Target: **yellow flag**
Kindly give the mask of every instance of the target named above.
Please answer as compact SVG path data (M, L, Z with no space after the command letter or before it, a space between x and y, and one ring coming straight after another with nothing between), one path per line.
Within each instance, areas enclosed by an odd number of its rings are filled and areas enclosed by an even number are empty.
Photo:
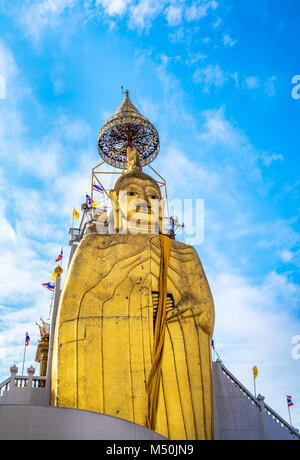
M99 201L92 201L91 206L95 208L97 208L99 205Z
M255 381L258 376L258 370L257 366L254 366L253 369L253 374Z
M77 211L75 207L74 206L73 213L73 217L75 217L78 221L78 219L80 215L78 211Z

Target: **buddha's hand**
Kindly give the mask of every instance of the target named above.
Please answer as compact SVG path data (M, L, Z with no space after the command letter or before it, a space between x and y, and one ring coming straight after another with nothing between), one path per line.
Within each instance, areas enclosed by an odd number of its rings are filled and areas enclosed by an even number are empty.
M167 312L166 321L170 322L178 320L179 318L183 320L189 319L189 320L193 319L195 323L196 327L200 327L204 332L211 336L212 336L214 325L214 321L215 317L213 300L211 296L205 299L200 299L192 295L181 299L173 309Z

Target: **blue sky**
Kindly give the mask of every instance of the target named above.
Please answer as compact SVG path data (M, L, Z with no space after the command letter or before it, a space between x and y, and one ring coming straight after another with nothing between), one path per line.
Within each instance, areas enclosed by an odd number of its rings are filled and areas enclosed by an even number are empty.
M122 102L121 85L129 89L133 103L152 121L160 133L161 151L153 166L167 179L169 198L202 198L205 202L205 240L197 248L211 285L216 307L215 343L219 353L230 370L252 390L251 369L255 363L259 369L258 390L265 396L267 403L286 418L285 394L293 394L295 402L294 422L300 428L300 361L292 358L292 338L300 335L299 294L299 182L299 127L300 101L292 98L292 77L300 74L299 54L300 8L298 0L185 0L88 0L84 1L60 0L12 1L0 0L0 76L5 77L6 89L0 100L0 232L1 261L0 305L2 310L0 328L0 381L7 377L11 363L22 364L24 332L30 331L32 346L28 348L27 365L33 364L38 333L34 321L48 316L50 294L40 286L42 282L48 281L61 246L68 252L68 234L73 206L79 207L86 190L90 187L90 169L100 162L97 150L97 136L101 126Z

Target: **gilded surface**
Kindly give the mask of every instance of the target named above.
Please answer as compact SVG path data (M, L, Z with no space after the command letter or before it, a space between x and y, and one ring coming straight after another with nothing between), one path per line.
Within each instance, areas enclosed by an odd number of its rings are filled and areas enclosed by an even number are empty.
M47 368L48 357L49 345L49 332L45 323L41 317L40 319L42 323L42 327L40 324L36 323L39 329L40 333L40 341L39 339L35 360L36 362L40 363L40 376L46 376Z
M145 425L146 413L145 385L151 367L153 339L153 299L158 291L159 267L161 249L159 235L101 235L93 233L85 236L75 254L66 280L60 303L56 329L52 375L52 404L64 407L71 407L100 412ZM212 439L213 428L211 361L211 348L210 344L214 322L214 310L212 296L201 264L196 252L193 248L171 240L171 251L167 282L168 295L174 299L174 308L167 308L167 321L155 431L171 439Z

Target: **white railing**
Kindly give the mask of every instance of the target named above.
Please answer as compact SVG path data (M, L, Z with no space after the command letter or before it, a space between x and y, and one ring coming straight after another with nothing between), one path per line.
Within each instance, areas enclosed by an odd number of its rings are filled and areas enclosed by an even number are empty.
M9 391L9 390L11 379L9 378L7 379L0 384L0 397L1 397L4 391Z
M35 370L31 367L27 369L28 375L24 376L17 375L18 368L14 365L10 370L11 376L5 380L0 384L0 397L3 396L4 392L12 390L12 385L14 386L13 389L20 388L28 388L30 385L30 388L44 388L46 384L46 377L38 376L34 377Z
M281 427L289 431L293 437L294 437L299 440L300 440L300 435L298 431L296 430L290 425L273 410L266 404L264 404L264 409L266 413L274 419L277 423L281 425Z
M219 359L217 362L221 367L222 372L241 392L246 398L261 411L263 410L267 414L273 418L277 423L281 425L281 427L289 431L290 433L295 439L300 440L300 436L299 432L290 425L272 409L264 402L264 398L259 396L256 398L252 395L250 391L245 388L231 373L224 365Z
M250 391L245 388L233 375L223 364L221 361L218 361L221 367L223 373L231 382L233 384L238 388L241 392L253 405L257 406L259 410L261 409L259 401L252 395Z

